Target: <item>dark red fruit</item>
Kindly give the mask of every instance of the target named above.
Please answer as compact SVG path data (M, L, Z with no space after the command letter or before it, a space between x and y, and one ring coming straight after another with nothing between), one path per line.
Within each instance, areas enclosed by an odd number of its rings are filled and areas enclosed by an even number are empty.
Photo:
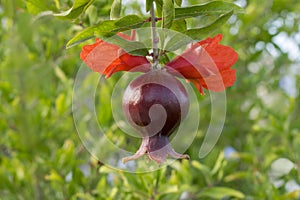
M123 98L123 111L127 120L142 136L142 143L138 151L132 156L123 159L123 162L136 159L142 155L147 154L153 160L160 164L165 160L168 155L174 158L189 158L188 155L179 154L174 151L170 145L169 141L169 137L172 133L179 125L186 115L189 108L189 99L186 91L184 87L175 77L163 70L155 70L140 76L131 82L125 91Z

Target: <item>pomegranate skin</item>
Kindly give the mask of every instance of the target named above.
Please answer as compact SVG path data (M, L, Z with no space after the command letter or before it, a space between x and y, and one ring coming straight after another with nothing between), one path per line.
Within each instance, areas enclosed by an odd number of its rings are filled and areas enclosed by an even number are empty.
M142 75L135 79L129 84L124 93L122 104L123 111L127 120L142 136L142 143L140 148L135 155L123 159L123 163L135 159L147 153L151 160L153 160L160 164L166 159L167 155L176 158L188 158L188 156L176 153L171 147L169 143L169 137L175 129L179 126L181 121L186 117L189 107L189 99L186 91L183 85L173 76L164 70L154 70Z

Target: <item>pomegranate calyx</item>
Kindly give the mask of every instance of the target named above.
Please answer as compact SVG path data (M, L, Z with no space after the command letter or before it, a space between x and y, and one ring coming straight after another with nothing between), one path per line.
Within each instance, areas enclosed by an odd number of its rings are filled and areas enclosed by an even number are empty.
M139 149L134 155L127 157L123 158L122 162L125 164L126 162L137 159L143 155L147 155L150 159L154 161L158 164L161 165L166 159L168 155L173 158L178 159L190 159L189 155L177 153L171 146L169 141L169 137L158 134L151 137L146 137L142 139L142 141L141 145Z

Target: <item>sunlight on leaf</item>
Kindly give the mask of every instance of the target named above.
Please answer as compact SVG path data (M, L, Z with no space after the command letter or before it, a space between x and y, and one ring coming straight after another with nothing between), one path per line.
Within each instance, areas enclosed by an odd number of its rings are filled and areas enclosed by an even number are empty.
M232 10L235 12L233 13L243 13L243 9L236 5L235 4L222 1L214 1L200 5L196 5L188 7L176 8L175 9L175 19L187 18L194 17L204 16L208 15L217 14L223 14L228 12Z
M53 15L57 17L61 17L63 19L73 19L77 17L83 12L92 4L94 0L75 0L73 5L70 9L66 11L61 13L53 14Z
M120 16L122 8L122 0L114 0L111 7L110 15L110 19L118 19Z
M221 16L216 20L212 23L207 26L199 28L193 29L189 29L185 32L184 33L190 37L196 40L200 40L205 38L213 33L228 20L233 13L232 9L230 12L226 13L225 14Z
M174 18L175 12L174 8L174 4L173 0L163 0L163 5L162 9L163 7L162 14L162 28L169 28L173 25L172 24Z
M210 187L212 188L207 188L200 192L198 196L199 197L209 197L215 199L221 199L225 197L234 197L242 199L245 198L245 195L242 193L236 190L230 188L222 187Z
M80 32L76 35L67 43L66 47L68 48L80 43L86 40L96 36L102 38L109 37L115 35L116 33L124 31L141 27L144 23L144 20L139 17L140 16L134 15L129 15L127 16L122 18L118 20L109 20L103 21L94 26L88 28Z

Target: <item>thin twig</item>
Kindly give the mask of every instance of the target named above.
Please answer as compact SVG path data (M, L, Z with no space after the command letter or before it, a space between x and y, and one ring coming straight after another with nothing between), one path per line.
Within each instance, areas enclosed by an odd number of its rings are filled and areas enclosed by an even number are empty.
M159 39L157 38L156 27L156 20L154 8L154 3L152 3L152 6L150 11L151 17L151 24L152 36L152 40L153 56L153 63L152 68L153 70L158 69L158 53L159 55L158 49L158 45Z
M143 21L146 22L151 22L151 19L153 18L150 17L145 20ZM161 18L155 18L156 23L157 22L163 19Z

